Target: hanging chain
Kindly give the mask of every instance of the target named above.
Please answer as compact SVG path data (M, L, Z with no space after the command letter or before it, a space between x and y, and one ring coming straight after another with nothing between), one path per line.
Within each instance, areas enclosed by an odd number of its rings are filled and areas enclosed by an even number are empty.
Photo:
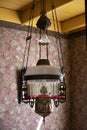
M56 32L56 28L54 15L54 7L52 3L52 16L53 20L54 28L55 31ZM56 33L55 34L55 38L56 37Z
M52 1L52 16L54 25L55 35L57 47L58 57L60 67L63 67L64 65L62 53L61 40L59 36L58 37L59 33L59 28L57 15L55 7L53 3L53 0ZM56 31L58 35L56 37ZM61 58L60 56L61 53Z
M30 16L29 14L30 18L29 16L29 22L27 35L26 40L26 44L24 52L23 64L23 68L25 68L26 69L28 65L29 54L30 50L30 46L32 35L33 19L34 15L34 0L33 1L33 2L30 12Z
M41 14L44 13L46 13L45 9L46 1L47 0L41 0Z
M59 43L60 52L61 56L61 67L63 67L64 66L63 55L62 51L61 42L60 36L58 36L57 39ZM59 30L58 19L56 9L54 9L55 13L56 19L57 31L59 35Z
M57 51L58 55L59 66L61 67L61 60L59 55L60 53L59 52L59 48L57 43L56 32L57 31L56 28L55 20L54 11L54 6L52 2L52 12L53 24L54 24L53 27L54 25L55 35L57 47Z
M29 37L30 38L28 42L29 43L27 56L26 67L27 69L28 64L29 54L30 50L30 46L32 34L33 21L34 15L34 0L33 0L33 4L31 10L31 17L30 21L31 19L30 31L30 35L28 35L27 39Z

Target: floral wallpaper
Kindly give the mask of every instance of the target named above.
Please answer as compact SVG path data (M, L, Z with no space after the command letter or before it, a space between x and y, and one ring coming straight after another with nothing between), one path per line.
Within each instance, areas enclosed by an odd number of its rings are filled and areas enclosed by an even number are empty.
M45 125L43 124L42 119L40 116L35 113L33 109L31 109L29 105L24 103L18 104L17 85L17 70L21 68L22 66L23 57L24 53L26 35L26 31L13 29L11 28L0 27L0 130L70 130L70 113L69 115L70 109L70 102L69 93L70 89L69 80L69 74L70 70L69 55L68 40L66 39L61 39L62 41L62 45L64 60L66 74L67 94L67 99L65 103L64 104L60 104L57 110L58 111L53 112L50 116L46 117L46 121ZM29 64L30 66L35 65L38 58L38 55L35 55L38 53L37 38L37 33L33 33L33 38L34 40L32 41L30 54L29 59ZM51 40L51 43L53 46L50 45L49 51L51 54L49 57L51 61L52 64L58 64L57 61L56 45L54 43L54 38L51 36L49 36ZM43 53L42 56L45 57L44 51L41 53Z

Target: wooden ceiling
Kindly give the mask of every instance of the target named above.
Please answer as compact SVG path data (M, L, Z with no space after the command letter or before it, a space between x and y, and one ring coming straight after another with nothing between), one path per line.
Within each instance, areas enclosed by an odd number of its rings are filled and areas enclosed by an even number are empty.
M86 27L85 18L85 0L53 0L55 7L56 5L56 8L58 19L60 30L61 33L65 33L74 31L82 29ZM30 8L33 0L0 0L0 20L11 22L23 25L28 25L29 17ZM35 8L34 21L34 26L36 26L37 18L38 20L41 10L41 0L34 0L35 4ZM46 0L46 9L47 15L51 20L52 22L52 15L51 6L51 2L52 0ZM49 30L53 30L53 23L49 29Z

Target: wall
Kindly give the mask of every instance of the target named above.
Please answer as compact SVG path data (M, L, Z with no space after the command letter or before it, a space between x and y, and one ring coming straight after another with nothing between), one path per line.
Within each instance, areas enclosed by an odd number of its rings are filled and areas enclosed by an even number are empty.
M21 68L22 66L22 62L25 44L26 35L26 31L22 31L14 29L10 29L7 25L7 28L3 27L0 27L0 130L44 130L70 130L69 126L70 116L69 111L70 107L69 88L70 87L69 82L69 74L70 70L69 66L69 55L68 40L64 39L62 39L62 45L64 60L66 74L67 94L67 98L66 103L62 104L58 107L58 110L46 118L46 122L45 125L41 124L41 128L39 128L40 123L42 120L40 116L35 113L34 113L33 109L30 108L28 104L23 104L25 103L18 104L17 89L17 70ZM33 34L34 40L31 45L33 47L30 53L33 55L31 56L30 57L29 63L32 67L32 65L35 65L36 61L38 58L36 55L37 51L38 53L37 42L37 33L35 33ZM55 50L56 50L56 46L55 44L52 48L50 45L50 51L52 55L50 57L52 63L57 64L56 60L57 58L57 54ZM50 36L51 42L51 44L54 44L54 40L52 36ZM35 46L36 50L35 52L34 48Z
M71 88L71 130L87 130L87 103L86 105L87 101L87 56L86 39L85 34L79 33L78 35L70 38L69 41L71 53L70 52L71 56L70 55L71 59L71 76L70 80Z

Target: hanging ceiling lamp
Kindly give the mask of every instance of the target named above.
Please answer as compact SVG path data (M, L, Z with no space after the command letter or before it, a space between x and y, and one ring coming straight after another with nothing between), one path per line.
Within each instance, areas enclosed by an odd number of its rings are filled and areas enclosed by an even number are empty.
M49 57L49 47L50 39L48 39L47 33L47 29L51 24L51 23L50 19L46 16L45 5L45 0L41 0L41 10L40 17L37 22L36 24L40 31L39 36L40 34L40 39L38 40L39 52L39 58L36 64L37 65L32 67L28 66L28 64L30 47L32 36L33 21L34 13L34 0L33 2L30 14L28 30L26 41L26 45L25 50L23 64L23 68L21 72L21 80L20 95L19 102L20 104L22 100L25 103L29 103L30 106L35 108L35 112L43 117L43 118L45 122L45 117L49 115L55 107L58 107L59 103L61 103L65 102L66 96L66 89L64 77L65 77L63 62L61 47L61 43L60 38L58 34L59 34L58 21L55 7L52 2L52 8L51 6L52 11L52 15L54 27L54 31L56 31L55 36L57 48L58 56L58 60L59 66L54 66L50 64ZM44 59L42 59L41 54L41 49L44 45L46 48L46 58ZM55 27L56 25L56 29ZM59 56L60 55L62 56Z

